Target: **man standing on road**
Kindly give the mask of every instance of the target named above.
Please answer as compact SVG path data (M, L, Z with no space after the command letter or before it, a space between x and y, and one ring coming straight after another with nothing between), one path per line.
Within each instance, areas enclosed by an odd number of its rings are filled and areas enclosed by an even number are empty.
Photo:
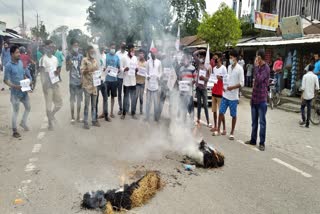
M148 78L147 86L147 90L146 111L146 119L148 122L150 115L150 111L152 103L153 104L154 110L154 120L158 122L160 118L157 116L159 116L158 112L159 104L159 82L162 72L162 66L161 61L156 58L157 50L156 48L151 48L150 53L151 51L151 59L148 60L147 65L147 80Z
M82 60L83 59L83 55L79 53L79 43L76 39L72 39L70 45L71 43L71 53L67 55L66 60L66 69L68 73L69 71L69 85L70 97L71 119L71 123L75 123L75 117L74 113L75 107L75 101L77 104L77 119L76 117L77 122L80 122L80 117L81 103L83 99L83 90L81 84L81 73L80 69Z
M320 62L319 53L315 53L317 54L314 54L315 61L315 65L314 72L318 77L319 83L320 81Z
M303 77L301 90L302 90L301 102L302 100L301 108L301 112L302 120L300 123L301 126L305 125L306 128L309 128L310 117L311 113L311 105L316 93L319 91L319 84L318 77L313 73L314 67L313 65L309 65L309 70ZM305 116L305 107L307 107L307 119Z
M13 137L17 138L21 137L17 129L17 118L19 111L20 102L24 104L25 109L22 120L20 125L25 131L29 131L27 124L27 119L31 108L30 105L29 96L27 92L22 92L21 88L20 81L26 79L26 75L25 70L23 67L22 61L20 59L20 52L18 46L12 46L10 49L11 56L11 60L6 65L4 78L4 82L11 88L11 101L13 109L12 122Z
M1 53L1 60L2 66L1 64L2 73L0 70L1 74L0 72L0 77L3 77L3 75L5 71L5 67L8 62L10 62L11 58L10 50L9 45L9 43L8 42L4 42L4 46ZM1 79L3 78L0 78L0 81L1 91L4 91L5 89L4 85L3 84Z
M199 65L197 69L196 87L197 105L197 123L200 124L201 114L202 105L203 105L205 113L207 125L209 128L210 121L209 123L208 103L207 93L208 93L207 89L207 85L209 78L211 74L211 68L206 68L205 64L205 53L200 55L199 60Z
M100 125L97 119L96 107L97 95L97 88L94 84L94 78L95 72L99 70L99 66L98 61L94 58L96 58L96 54L94 48L90 45L87 50L87 57L83 58L81 65L81 69L80 67L82 78L82 87L84 91L85 98L84 115L84 129L90 129L88 122L88 118L90 102L91 102L91 110L92 122L92 126L99 127L100 127Z
M135 50L134 45L128 45L128 49L129 51L128 55L123 58L123 69L124 73L123 82L124 90L123 113L121 117L122 120L125 119L126 114L129 112L129 106L131 106L131 114L133 119L137 119L136 114L135 116L136 110L136 72L138 71L137 64L138 66L138 61L136 56L135 55Z
M222 54L218 53L220 54L215 55L218 57L215 60L215 65L216 65L213 70L213 76L215 81L214 86L212 89L212 108L214 123L214 127L210 130L214 132L218 131L218 111L220 108L221 101L223 93L223 78L227 75L227 71L226 67L222 64ZM225 135L226 133L225 127L225 123L223 123L223 130L222 134Z
M54 49L53 42L50 40L45 41L44 54L40 60L39 65L40 75L43 89L44 97L45 95L46 110L48 121L48 129L53 131L53 122L55 119L55 114L61 109L62 105L62 100L59 87L59 82L60 80L56 78L59 77L61 69L58 65L58 59L53 55ZM52 104L54 104L54 108L52 108Z
M282 58L279 53L278 55L277 53L277 59L274 63L273 68L273 72L274 70L276 81L277 79L276 86L276 91L277 93L281 93L282 89L283 73L282 74L283 64Z
M237 118L237 108L239 100L239 89L244 86L244 71L241 65L238 64L238 54L236 50L232 50L230 53L230 58L229 60L230 64L228 68L228 74L224 80L223 79L224 85L224 90L219 113L218 129L219 130L213 134L216 135L220 135L220 131L221 123L225 123L225 114L228 108L230 109L230 114L232 118L232 126L229 138L229 140L234 140L234 132L236 124Z
M268 93L268 89L270 74L270 69L265 60L265 53L262 49L257 52L257 58L258 66L255 67L255 78L252 95L251 102L251 109L252 125L251 140L244 143L251 145L256 145L257 141L258 123L260 123L260 131L259 135L260 139L259 151L265 151L266 125L267 101Z
M112 118L116 117L114 115L114 105L115 99L117 96L117 88L118 84L117 80L117 76L119 72L120 66L120 60L118 56L116 54L116 47L115 43L112 43L110 47L110 51L111 52L106 55L106 69L107 75L105 81L105 87L106 89L104 101L104 116L106 121L111 122L111 119L109 118L108 109L108 97L111 96L111 108L110 117Z
M126 48L126 43L124 42L122 42L120 46L120 49L121 50L117 51L116 55L119 57L120 61L120 73L119 71L117 82L118 80L118 100L119 110L118 115L122 115L123 111L122 93L123 87L124 70L124 66L123 66L125 58L128 54L129 53L125 50Z
M137 94L136 95L136 104L139 98L140 108L140 113L142 116L143 112L143 101L144 95L145 83L147 68L147 63L145 60L145 54L143 50L141 49L139 52L138 70L139 70L136 77L137 84L136 87Z

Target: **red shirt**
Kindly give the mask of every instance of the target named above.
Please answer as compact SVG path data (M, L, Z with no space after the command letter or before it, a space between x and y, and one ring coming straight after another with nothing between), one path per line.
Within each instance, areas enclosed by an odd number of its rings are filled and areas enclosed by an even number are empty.
M31 63L31 59L29 55L25 54L21 54L20 57L21 60L23 64L23 68L27 68L27 66Z

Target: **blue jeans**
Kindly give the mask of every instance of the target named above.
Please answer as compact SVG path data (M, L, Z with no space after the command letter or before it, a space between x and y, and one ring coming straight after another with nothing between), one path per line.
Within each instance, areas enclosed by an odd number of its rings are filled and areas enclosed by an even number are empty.
M275 75L276 80L277 78L277 82L275 88L276 86L276 92L279 93L280 93L282 89L282 85L283 73L278 73L276 74Z
M266 132L266 119L267 107L267 103L265 102L258 104L251 104L251 108L252 124L251 143L254 144L258 143L257 142L257 138L258 124L259 121L260 127L260 131L259 135L260 139L260 145L264 145L265 144Z
M306 122L306 126L308 127L310 122L311 109L312 99L310 100L303 100L302 104L301 105L301 111L302 121L305 122ZM305 107L307 107L307 117L306 119L305 112Z
M246 76L246 86L248 87L252 87L252 76Z
M136 87L136 104L139 98L140 108L140 112L142 115L143 111L143 100L144 94L145 84L137 84Z
M89 94L85 89L84 91L85 98L84 115L84 123L87 124L88 124L88 121L89 107L91 101L91 108L92 122L96 122L97 120L96 107L97 95Z
M135 115L136 109L136 86L124 86L124 92L123 109L123 115L127 115L125 114L129 112L129 106L131 106L131 114L134 115Z
M12 127L13 131L17 131L17 119L19 111L20 103L20 102L23 103L25 110L22 119L21 124L26 126L28 116L30 112L31 108L30 103L29 96L26 92L23 96L24 97L21 97L11 94L11 101L13 109L12 120Z
M154 120L157 121L159 120L158 108L159 106L159 92L157 91L153 91L147 90L147 94L146 107L146 120L149 120L151 107L151 106L153 102L154 110Z
M119 111L123 111L122 100L122 91L123 83L123 79L119 78L118 79L118 97Z

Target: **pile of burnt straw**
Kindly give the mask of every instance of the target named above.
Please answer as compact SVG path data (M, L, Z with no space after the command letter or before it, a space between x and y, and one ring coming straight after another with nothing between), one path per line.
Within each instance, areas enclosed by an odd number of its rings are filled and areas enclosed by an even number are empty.
M184 160L188 163L197 165L198 167L209 168L218 168L223 166L225 158L223 154L207 144L204 140L202 140L199 145L198 150L197 152L193 152L187 155L188 160Z
M129 210L135 207L139 207L146 203L155 195L158 190L160 190L162 185L159 173L154 171L150 171L145 174L142 178L135 182L129 185L124 185L124 188L110 190L106 192L101 191L86 193L83 198L82 207L89 209L99 209L104 210L104 214L112 214L114 211Z

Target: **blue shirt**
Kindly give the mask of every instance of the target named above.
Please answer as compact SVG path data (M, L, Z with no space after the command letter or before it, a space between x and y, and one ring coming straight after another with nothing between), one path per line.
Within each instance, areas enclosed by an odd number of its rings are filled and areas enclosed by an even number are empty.
M314 72L318 77L320 80L320 60L319 60L315 63L315 67Z
M5 66L6 66L6 65L10 60L11 62L10 48L6 48L8 49L6 51L5 48L3 48L1 54L2 54L1 57L2 65Z
M25 69L23 68L23 64L21 60L18 61L18 63L16 63L11 60L10 60L9 64L8 62L5 68L4 80L7 81L9 80L12 84L16 85L20 85L20 81L25 79L26 73L25 74ZM20 90L16 90L18 89L11 88L11 95L22 97L26 95L27 93L28 92L23 92Z
M80 70L81 64L83 57L83 55L79 53L77 55L71 54L68 55L66 59L67 65L71 61L72 65L72 68L70 63L70 67L68 66L66 68L71 70L68 70L70 78L70 80L69 84L72 85L78 86L81 85L81 74Z
M106 65L107 67L110 66L117 68L120 68L120 61L119 57L115 54L113 55L109 53L106 56ZM112 77L114 76L107 75L105 81L110 82L112 82L117 81L117 77Z

